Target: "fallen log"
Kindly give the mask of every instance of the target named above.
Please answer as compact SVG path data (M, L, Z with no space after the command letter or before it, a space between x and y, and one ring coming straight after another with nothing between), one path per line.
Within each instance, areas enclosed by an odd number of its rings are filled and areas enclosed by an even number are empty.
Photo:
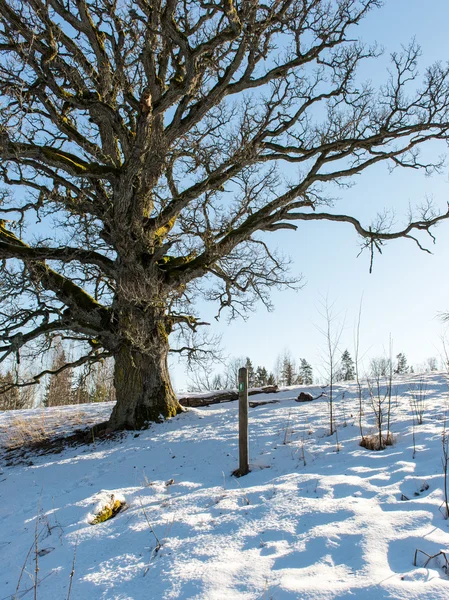
M224 390L226 391L209 392L203 395L182 397L179 400L180 404L185 407L198 407L207 406L220 403L234 401L238 399L238 392L235 390ZM261 388L250 388L247 395L251 396L259 394L276 393L279 391L277 386L268 386Z
M270 385L272 386L267 386L260 388L251 388L247 391L249 396L263 393L278 393L279 389L277 385Z
M280 400L274 399L273 400L259 401L249 401L249 407L254 408L260 406L269 404L280 403Z
M238 399L238 393L233 391L229 391L227 392L221 392L214 395L209 395L206 397L202 397L196 396L179 398L179 402L182 406L187 407L198 407L227 402L234 401Z

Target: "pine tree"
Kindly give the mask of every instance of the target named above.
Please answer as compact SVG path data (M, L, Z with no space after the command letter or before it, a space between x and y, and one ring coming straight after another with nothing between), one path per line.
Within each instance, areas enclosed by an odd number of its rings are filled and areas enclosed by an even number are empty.
M313 370L310 364L304 359L300 359L299 376L303 385L311 385L313 382Z
M267 385L272 386L272 385L276 385L276 379L273 373L270 373L267 380Z
M73 373L71 368L67 368L57 374L51 376L49 381L44 399L44 406L48 407L66 405L72 403L72 381ZM51 371L56 371L68 363L67 358L61 342L57 342L55 349L55 353L51 367Z
M0 392L0 410L15 410L23 408L19 391L18 387L13 387L8 390L4 392ZM5 375L0 375L0 391L3 386L7 386L14 383L14 379L13 375L11 371L7 371Z
M256 371L255 382L255 386L258 387L263 387L267 385L268 375L267 371L265 367L261 367L259 366Z
M282 379L283 357L280 353L276 359L273 370L273 374L275 381L276 385L282 385L283 383Z
M108 361L104 361L101 363L97 363L95 370L93 372L93 386L90 399L91 402L107 402L115 399L114 392L112 370L113 366Z
M255 375L254 368L252 364L252 362L248 356L246 359L245 365L244 365L248 372L248 387L255 387Z
M296 376L294 363L288 355L284 357L281 375L282 379L283 385L290 386L294 385L296 381Z
M76 377L75 385L73 389L72 394L73 403L78 404L90 403L90 396L87 383L87 373L81 373Z
M355 379L355 371L354 362L348 351L349 350L345 350L342 355L341 360L341 380L345 381L349 381Z
M29 408L33 408L36 402L36 398L37 386L30 385L32 386L21 387L19 391L20 398L19 399L19 408L22 409Z
M405 355L404 353L400 353L396 356L397 362L396 369L394 370L395 374L400 375L406 374L408 372L409 368L407 364L407 360Z

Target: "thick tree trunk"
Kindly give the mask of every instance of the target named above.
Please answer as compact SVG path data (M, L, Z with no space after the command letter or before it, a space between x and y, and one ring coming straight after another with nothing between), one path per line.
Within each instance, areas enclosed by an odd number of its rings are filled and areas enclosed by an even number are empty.
M161 341L158 347L153 347L151 353L143 353L125 345L120 350L115 359L114 381L117 400L107 427L113 429L145 429L150 422L159 422L167 418L174 416L183 410L176 397L171 384L167 364L168 344Z

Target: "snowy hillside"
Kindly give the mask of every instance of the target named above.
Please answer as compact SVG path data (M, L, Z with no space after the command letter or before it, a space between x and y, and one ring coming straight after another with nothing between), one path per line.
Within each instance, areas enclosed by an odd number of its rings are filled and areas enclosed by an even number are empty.
M358 409L355 384L336 387L337 436L328 437L328 407L326 397L304 405L294 402L300 388L291 388L280 393L257 396L257 400L277 398L280 402L250 409L250 474L237 480L230 474L238 467L237 401L193 410L146 431L121 435L115 440L95 440L93 444L68 448L58 453L25 456L19 465L13 453L2 453L0 475L0 600L35 597L41 600L101 600L199 599L204 600L369 599L449 599L449 580L443 555L423 566L426 556L418 553L418 567L413 564L417 548L430 555L449 550L449 521L443 518L442 434L448 395L447 378L441 374L415 375L393 384L392 430L396 444L378 453L359 447ZM0 435L6 444L17 428L59 427L64 431L107 418L111 404L18 412L0 415ZM90 525L97 504L112 495L126 499L126 508L107 522ZM410 393L424 376L424 423L415 427L415 458ZM373 413L365 400L365 425L373 424ZM36 558L38 583L35 591Z

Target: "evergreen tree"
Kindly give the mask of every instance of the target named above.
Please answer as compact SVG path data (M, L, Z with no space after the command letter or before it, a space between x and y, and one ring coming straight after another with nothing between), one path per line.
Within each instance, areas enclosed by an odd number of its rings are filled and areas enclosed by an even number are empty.
M276 359L273 370L273 375L275 379L275 383L278 385L282 385L283 383L282 379L283 357L280 353Z
M73 374L71 368L67 368L59 373L51 376L49 381L44 399L44 406L49 407L71 404L72 400L72 380ZM57 342L53 360L51 367L51 371L56 371L68 363L67 358L61 342Z
M288 355L284 356L283 364L281 374L283 385L290 386L294 385L296 381L296 376L294 363Z
M78 404L82 404L90 402L90 396L87 383L87 373L81 373L76 377L75 385L73 389L72 396L73 403Z
M15 410L23 408L22 404L19 390L16 386L7 390L8 386L14 383L14 379L13 375L11 371L7 371L5 375L0 375L0 410ZM1 389L4 388L8 391L1 392Z
M32 408L35 406L36 398L37 386L32 385L30 386L22 387L19 391L20 398L19 399L19 407L17 408L23 409L28 408Z
M349 350L345 350L342 355L341 360L341 380L345 381L349 381L355 379L355 369L353 360L348 351Z
M397 362L396 369L394 370L395 374L400 375L406 374L409 370L406 357L404 353L400 353L396 356Z
M267 380L267 385L272 386L272 385L276 385L276 379L273 373L270 373Z
M248 356L246 359L245 365L244 365L248 372L248 387L255 387L255 373L254 368L252 364L252 362Z
M313 382L313 370L311 366L306 359L300 359L299 376L303 385L311 385Z
M112 367L111 363L107 361L97 363L95 370L93 372L93 389L92 387L90 402L107 402L115 399L114 393L112 372L111 367Z
M263 387L267 385L268 375L267 371L265 367L261 367L259 366L256 371L255 382L256 387Z

